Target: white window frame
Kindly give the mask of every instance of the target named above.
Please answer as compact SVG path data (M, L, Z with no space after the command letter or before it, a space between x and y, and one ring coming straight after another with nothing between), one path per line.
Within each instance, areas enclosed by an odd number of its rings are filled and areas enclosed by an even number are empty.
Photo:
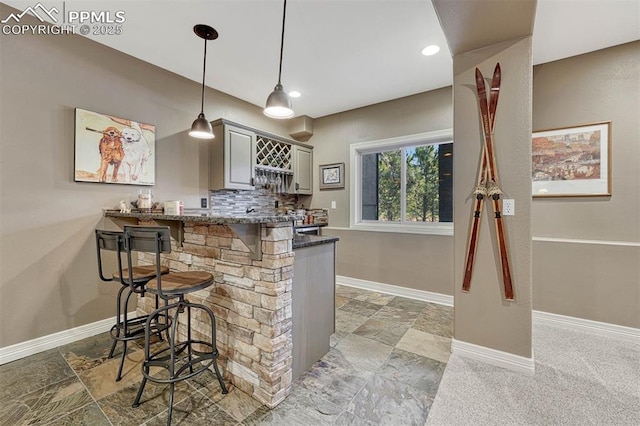
M402 221L396 222L370 221L363 221L361 212L362 190L361 174L362 170L362 155L367 154L403 148L409 146L453 143L453 129L442 130L390 138L350 144L350 228L355 230L385 232L421 234L448 235L453 235L453 222L414 222L404 221L406 206L406 199L401 200ZM405 193L405 174L406 168L405 161L401 161L402 185L402 193Z

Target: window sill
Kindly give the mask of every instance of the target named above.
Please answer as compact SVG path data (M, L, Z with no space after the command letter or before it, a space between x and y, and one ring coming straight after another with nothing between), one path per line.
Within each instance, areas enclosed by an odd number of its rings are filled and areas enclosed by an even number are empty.
M349 229L357 231L387 232L394 233L422 234L429 235L434 235L453 236L453 223L439 224L434 224L430 225L426 224L422 225L417 224L415 225L395 224L387 223L383 224L373 223L358 223L352 225Z

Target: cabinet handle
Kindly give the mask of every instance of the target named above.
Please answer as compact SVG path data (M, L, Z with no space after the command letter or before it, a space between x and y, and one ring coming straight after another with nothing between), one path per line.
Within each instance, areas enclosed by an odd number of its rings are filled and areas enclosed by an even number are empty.
M252 177L250 181L250 185L253 186L255 186L254 181L254 177Z
M295 189L296 191L299 190L299 184L297 181L295 184Z

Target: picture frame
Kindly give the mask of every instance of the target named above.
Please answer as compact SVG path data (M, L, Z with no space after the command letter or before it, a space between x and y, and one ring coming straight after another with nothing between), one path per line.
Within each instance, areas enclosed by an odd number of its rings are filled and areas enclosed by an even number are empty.
M151 186L155 185L155 138L156 130L155 125L143 123L106 114L75 108L74 182L86 182Z
M611 121L602 122L538 131L534 132L532 136L532 197L584 197L611 196Z
M320 165L319 168L319 190L336 189L341 189L345 187L344 174L345 163L336 163Z

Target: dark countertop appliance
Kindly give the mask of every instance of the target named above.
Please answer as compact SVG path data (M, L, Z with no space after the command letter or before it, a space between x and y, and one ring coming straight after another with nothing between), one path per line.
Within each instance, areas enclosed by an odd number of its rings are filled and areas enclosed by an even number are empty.
M294 233L298 235L320 235L320 227L322 226L326 226L326 224L302 224L300 225L294 225Z

